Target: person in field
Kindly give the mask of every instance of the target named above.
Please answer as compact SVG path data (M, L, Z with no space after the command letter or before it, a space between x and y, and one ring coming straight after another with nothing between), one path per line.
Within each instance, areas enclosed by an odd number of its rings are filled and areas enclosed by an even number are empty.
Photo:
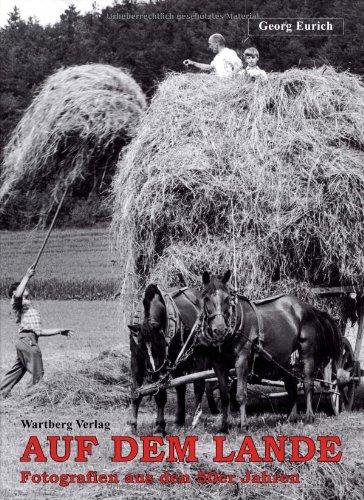
M11 390L21 379L27 371L31 373L31 379L30 386L34 385L40 381L44 374L42 354L38 344L38 338L59 335L69 336L73 331L66 329L43 329L39 312L35 309L30 300L30 295L27 286L29 279L34 275L35 270L33 265L27 271L21 282L14 283L10 286L8 294L11 300L11 305L16 318L16 322L19 323L19 335L15 344L17 353L16 361L12 367L5 375L0 385L0 396L7 397Z
M209 39L208 43L210 50L216 54L216 55L210 64L199 63L188 59L183 61L184 65L189 66L193 66L204 71L214 71L216 75L223 78L232 76L238 72L242 67L242 62L235 51L226 47L226 43L224 37L220 34L213 34Z
M267 81L268 78L266 72L260 68L257 64L259 59L259 51L255 47L251 47L247 49L243 53L244 60L247 64L246 68L239 71L239 74L244 76L252 80L260 79L263 81Z

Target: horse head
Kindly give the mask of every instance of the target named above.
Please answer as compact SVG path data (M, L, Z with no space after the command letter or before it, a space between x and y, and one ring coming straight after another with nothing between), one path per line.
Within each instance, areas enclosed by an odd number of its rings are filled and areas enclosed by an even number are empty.
M165 337L166 313L166 308L161 294L157 286L152 284L146 288L143 300L144 313L144 317L140 332L142 341L146 347L148 355L147 359L152 371L156 371L162 367L166 359L166 355L167 345Z
M231 271L229 270L221 277L210 277L210 275L206 270L202 275L203 288L202 292L203 308L203 327L201 333L203 344L219 346L223 343L230 329L230 320L232 312L231 297L229 282L231 275Z

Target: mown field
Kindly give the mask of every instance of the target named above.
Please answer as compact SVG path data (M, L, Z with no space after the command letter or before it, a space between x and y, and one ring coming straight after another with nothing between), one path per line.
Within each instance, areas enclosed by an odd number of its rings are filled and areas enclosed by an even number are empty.
M110 235L108 229L74 229L70 230L54 230L47 244L38 266L36 274L32 280L32 291L35 298L46 299L99 299L110 298L115 292L117 288L117 275L114 257L110 248ZM1 266L0 287L0 296L4 298L8 287L11 282L18 280L35 259L45 236L45 231L34 230L17 232L7 231L0 231Z
M182 430L174 428L175 395L170 391L167 407L167 430L182 437L193 434L198 436L198 463L141 463L138 458L131 462L115 463L111 461L112 449L110 435L128 435L129 373L128 342L127 332L122 330L118 321L118 302L112 301L40 301L38 305L46 326L70 326L78 333L70 340L60 337L40 339L46 373L44 381L30 390L25 387L26 380L17 386L9 398L1 402L1 476L2 498L55 499L157 499L166 500L171 498L188 500L205 499L266 499L361 499L364 485L363 469L364 459L364 429L363 414L358 411L335 418L327 416L321 409L314 425L305 426L301 423L294 425L285 422L285 406L264 404L264 413L257 414L257 402L250 409L250 433L256 441L260 450L262 435L306 435L316 439L316 435L339 435L342 441L343 459L338 463L318 463L317 457L308 463L292 464L287 457L286 462L217 464L213 462L213 445L212 436L218 429L218 419L210 415L206 407L198 428L191 430L193 402L192 389L188 391L188 414L186 427ZM61 435L95 434L94 431L76 429L76 418L91 421L110 422L110 430L95 431L100 443L87 463L76 463L72 460L66 463L20 463L19 459L30 435L36 434L43 445L53 431L24 429L20 420L25 418L38 421L71 422L74 427L72 432L56 431ZM116 485L70 485L63 488L57 485L19 484L20 470L28 470L34 473L82 473L93 470L103 473L117 473L121 482ZM212 471L243 476L247 470L257 473L264 471L272 473L300 474L300 484L197 484L196 479L198 471ZM1 355L1 376L10 365L15 353L13 343L16 328L9 316L8 301L0 301L2 322ZM139 435L152 435L155 412L154 401L146 399L141 406ZM161 484L158 479L165 470L175 474L188 474L192 482L184 484ZM243 437L237 432L238 415L233 415L234 427L227 439L227 449L238 449ZM125 484L124 477L129 473L145 475L153 474L154 483Z

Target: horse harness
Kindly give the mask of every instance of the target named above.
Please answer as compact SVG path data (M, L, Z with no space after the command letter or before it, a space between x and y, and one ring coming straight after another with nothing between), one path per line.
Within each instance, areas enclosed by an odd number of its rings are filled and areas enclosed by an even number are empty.
M188 358L193 352L194 347L198 342L203 345L209 345L208 342L204 342L204 336L203 334L206 329L204 323L204 315L195 302L189 297L185 293L188 287L179 288L171 291L167 291L159 285L158 290L164 303L166 310L165 339L167 346L165 359L162 365L152 373L157 373L161 371L165 368L170 372L177 368L180 363ZM181 317L181 315L174 299L183 293L195 308L198 315L188 338L184 343L184 336L186 331L186 327ZM240 301L235 299L233 308L235 311L235 323L232 327L231 323L224 340L228 342L239 334L243 336L244 318L243 309ZM257 345L259 350L265 352L263 348L264 337L263 320L254 302L242 295L238 295L237 299L244 300L250 304L257 318L258 328L257 344L255 343L256 337L253 339L246 339L254 345ZM173 366L171 363L169 355L169 348L172 341L179 334L182 347ZM192 343L187 351L186 347L192 336ZM218 314L212 314L207 319L211 319ZM267 353L270 358L272 357Z
M226 345L239 335L245 336L246 340L251 343L255 342L257 339L257 344L262 350L264 342L264 334L263 321L260 313L255 303L245 296L232 292L232 304L229 325L225 335L221 343ZM244 316L243 307L241 303L243 301L248 303L252 309L257 320L258 330L257 336L252 339L244 335L243 331L244 325ZM220 315L223 316L223 313L215 313L211 314L202 314L202 331L200 335L200 341L203 345L207 346L211 345L211 337L208 333L208 326L206 320L211 320ZM230 320L234 317L234 323Z
M229 316L235 316L234 324L230 323L222 343L227 345L235 339L239 335L244 337L247 342L251 344L252 350L252 364L251 375L254 379L254 369L257 358L261 355L265 357L267 361L271 362L286 373L301 381L302 377L298 377L285 367L276 361L268 351L264 347L264 330L262 317L256 305L275 300L284 296L285 294L276 295L262 300L252 301L247 297L232 291L233 313ZM244 325L244 316L242 302L243 300L250 305L256 317L258 329L257 334L251 338L243 333ZM208 329L205 321L203 325L200 334L200 343L206 346L211 345L211 338L208 334ZM222 313L204 315L208 321ZM219 348L221 351L221 343ZM202 320L204 322L204 316Z
M165 332L166 336L167 350L173 338L180 332L181 337L181 341L183 341L184 327L181 317L176 304L174 300L173 295L164 290L161 286L157 286L163 300L166 310L166 319Z
M149 373L155 374L160 373L164 368L169 373L176 369L179 364L187 359L192 353L197 343L206 346L211 346L211 338L207 334L207 326L205 318L210 320L222 313L207 315L199 309L198 304L185 294L188 287L178 288L171 291L167 291L159 285L158 290L164 303L166 310L165 339L167 346L165 360L158 369L152 371L148 368ZM257 307L258 304L277 299L285 295L281 294L262 300L253 301L243 295L232 292L232 313L229 318L234 317L234 323L230 322L229 327L223 340L223 344L228 344L234 340L238 335L245 337L246 341L252 345L253 350L252 371L254 371L255 361L259 355L262 355L268 360L286 372L292 374L284 367L272 358L270 353L264 349L264 330L262 317ZM188 338L184 343L184 336L186 331L186 327L174 299L183 293L199 314ZM252 338L244 334L244 315L242 301L248 303L255 315L257 322L258 329L257 334ZM171 364L169 353L169 348L172 341L179 334L182 347L178 355L174 364ZM138 311L134 316L134 324L140 321L140 314ZM187 344L190 342L192 336L192 341L190 347L186 349Z
M189 287L178 288L171 291L167 291L159 285L157 287L164 304L166 311L166 318L164 328L164 336L166 344L166 355L164 361L158 369L154 370L146 369L152 374L156 374L166 369L170 372L177 368L178 364L187 359L191 354L196 341L196 335L195 335L192 343L188 350L185 349L187 344L190 339L191 334L185 343L183 342L185 333L187 329L183 321L180 313L174 299L178 296L182 294L189 300L199 314L198 305L189 297L184 293ZM172 340L178 336L179 334L182 348L173 366L170 359L169 350ZM141 311L137 310L134 314L132 324L141 324ZM140 347L137 334L131 331L131 337L136 344ZM191 332L194 333L196 322ZM181 355L183 350L183 358Z
M211 345L205 336L206 326L204 319L204 312L199 310L198 304L194 303L185 293L188 287L179 288L168 292L158 285L158 290L163 300L166 310L165 339L167 345L165 360L159 368L151 373L156 374L166 369L167 373L160 382L163 385L169 377L172 371L176 369L179 364L191 355L197 342L203 345ZM251 343L253 348L253 372L256 357L261 355L291 376L299 380L303 378L294 374L275 360L264 348L264 330L262 317L257 307L258 304L277 299L285 295L281 294L262 300L253 301L243 295L234 292L232 295L233 301L232 310L233 308L234 324L230 324L223 342L229 343L238 335L245 336L247 342ZM199 313L197 318L186 341L183 341L186 328L174 299L181 294L185 294L188 299ZM242 301L247 302L252 309L257 320L258 331L256 336L250 338L243 333L244 323L244 317ZM169 357L169 348L172 341L179 334L182 347L176 359L176 361L172 366ZM140 311L134 313L133 324L140 324ZM192 336L192 342L190 347L186 350L186 347ZM218 314L207 315L207 319L211 319ZM132 336L137 345L139 344L133 332Z

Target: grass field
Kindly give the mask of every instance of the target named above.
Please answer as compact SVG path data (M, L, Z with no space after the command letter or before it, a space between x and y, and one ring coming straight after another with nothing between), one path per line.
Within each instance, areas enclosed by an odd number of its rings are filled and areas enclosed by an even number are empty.
M32 290L35 297L42 299L70 299L74 298L99 299L109 298L115 293L117 286L117 269L115 268L113 255L110 249L110 235L107 229L74 229L70 230L54 230L47 244L38 266L36 274L32 281ZM45 231L23 231L19 232L5 231L0 231L1 263L0 296L5 297L7 288L11 282L19 280L27 268L33 263L45 236Z
M195 430L191 430L193 399L192 388L188 389L188 415L186 427L182 430L174 428L173 419L176 404L174 392L170 392L167 407L167 431L183 436L194 434L198 436L198 462L194 464L183 463L142 463L137 459L129 463L112 463L111 435L128 435L129 367L128 333L123 325L119 301L94 300L112 296L117 284L107 230L74 230L54 232L32 283L31 291L35 297L93 299L89 300L36 300L45 327L73 328L77 333L69 340L63 337L40 339L45 369L45 380L30 390L26 387L28 375L14 389L10 397L1 402L1 499L25 498L33 500L60 499L100 499L119 498L125 500L143 499L154 500L238 499L301 500L361 500L364 486L364 435L363 412L357 411L334 418L326 416L320 405L315 424L307 426L286 424L283 403L258 402L252 398L250 409L250 433L258 443L264 435L338 435L342 438L343 459L339 464L318 463L315 459L306 464L293 464L289 462L266 464L217 464L213 462L212 435L217 433L218 421L204 408L203 418ZM20 421L25 418L38 421L71 422L75 428L71 431L56 431L60 434L97 434L100 443L88 463L20 463L19 459L30 434L36 434L44 445L47 436L55 431L24 429ZM8 283L19 278L34 259L45 233L23 233L1 232L2 275L1 284L3 296ZM34 473L82 473L88 470L119 474L120 483L116 485L72 485L63 488L56 485L19 484L20 470L28 470ZM198 485L195 480L198 470L244 475L246 470L288 473L300 473L300 484L218 484ZM1 376L9 369L15 356L16 327L7 300L0 300L1 331L0 344ZM141 404L139 434L152 435L155 416L155 401L147 399ZM163 471L190 475L192 482L185 484L160 484L158 478ZM89 431L76 429L76 419L111 423L110 430ZM127 473L154 475L154 484L125 484L124 478ZM238 449L242 439L236 427L238 417L234 415L235 426L228 438L228 449ZM357 398L363 408L363 386ZM356 334L351 331L352 341Z
M364 427L362 413L341 414L337 419L318 412L315 425L303 426L302 422L295 425L286 423L279 404L269 413L251 414L249 432L258 444L263 435L307 435L314 438L318 435L339 435L342 440L343 457L341 463L318 463L315 459L306 464L293 464L289 462L268 464L250 463L214 464L212 435L216 433L218 422L216 418L209 415L206 408L197 430L190 430L193 402L192 390L188 392L188 412L187 427L181 431L173 426L175 396L171 391L167 407L167 430L182 437L192 434L198 435L198 463L142 463L137 459L129 463L111 463L111 435L129 435L127 400L122 396L129 392L129 380L127 372L127 357L123 358L122 353L128 354L127 332L121 330L118 320L117 302L97 301L40 301L38 305L46 326L70 326L78 332L70 341L62 337L40 339L45 367L45 381L27 392L24 381L15 388L11 396L2 402L1 415L1 469L2 499L24 498L37 500L56 499L161 499L191 500L202 499L268 499L272 500L289 499L361 499L364 485L363 471L364 457ZM61 435L96 434L100 443L88 463L20 463L19 459L30 434L36 434L44 445L47 436L55 431L24 429L20 421L25 418L41 421L50 419L55 422L71 422L76 426L76 419L95 420L110 422L111 430L56 432ZM63 488L57 485L19 484L20 470L28 470L34 473L83 473L89 470L118 474L121 482L116 485L73 485ZM199 470L212 471L243 476L248 469L257 474L262 471L300 474L301 482L297 484L197 484L195 479ZM8 314L9 308L7 301L0 301L2 322L1 353L2 374L11 364L14 354L15 326ZM139 435L152 435L155 416L154 402L146 399L141 407ZM192 482L185 484L160 484L158 480L163 471L190 475ZM154 484L125 484L124 478L127 473L154 475ZM237 415L234 419L235 426L227 440L229 449L238 449L242 438L237 431ZM105 358L98 354L102 351L110 352ZM98 398L87 397L97 393Z

